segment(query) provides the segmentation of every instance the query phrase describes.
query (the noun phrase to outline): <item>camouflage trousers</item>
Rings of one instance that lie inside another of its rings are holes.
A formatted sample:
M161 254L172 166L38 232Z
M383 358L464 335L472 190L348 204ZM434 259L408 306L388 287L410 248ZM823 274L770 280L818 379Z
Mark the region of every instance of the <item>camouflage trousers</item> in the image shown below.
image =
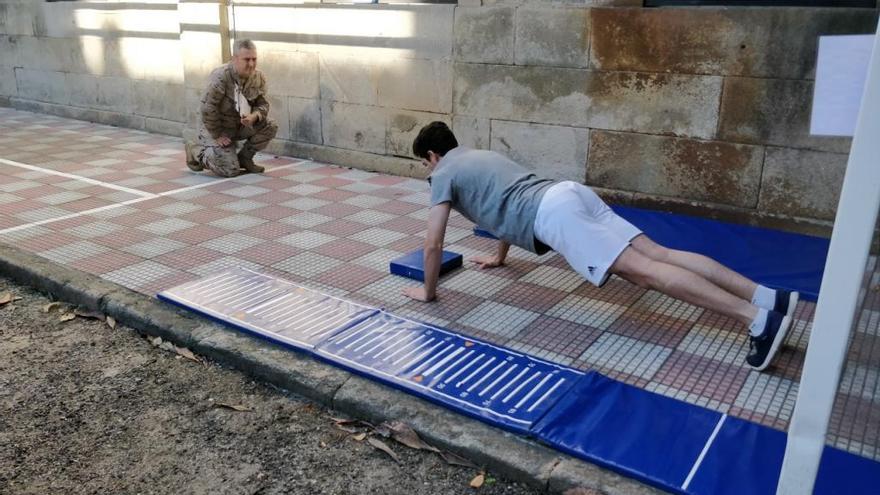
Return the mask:
M253 127L240 126L234 136L229 136L233 143L226 147L220 146L203 127L200 131L197 143L193 150L195 157L203 167L222 177L233 177L239 175L242 169L239 163L239 154L244 154L251 157L257 152L266 148L270 141L275 137L278 128L276 123L271 119L258 121ZM245 141L240 152L236 148L236 141Z

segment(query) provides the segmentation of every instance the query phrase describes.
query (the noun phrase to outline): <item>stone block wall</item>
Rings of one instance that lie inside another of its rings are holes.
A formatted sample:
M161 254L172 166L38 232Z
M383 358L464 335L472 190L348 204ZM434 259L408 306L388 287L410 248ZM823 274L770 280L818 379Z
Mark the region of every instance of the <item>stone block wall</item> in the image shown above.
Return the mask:
M851 140L808 135L818 35L869 33L876 28L878 9L818 8L641 8L641 0L460 0L458 4L396 4L356 5L257 1L163 0L109 3L0 0L0 103L124 125L194 136L198 104L209 71L223 62L231 40L249 37L258 43L259 67L268 75L274 117L281 132L270 150L374 170L417 176L425 172L411 156L410 143L421 126L435 119L450 123L463 144L503 152L541 174L591 184L609 200L808 232L826 233L833 218Z
M47 2L36 0L0 0L0 102L23 109L97 122L177 135L181 133L185 119L183 57L180 47L177 1L141 2Z

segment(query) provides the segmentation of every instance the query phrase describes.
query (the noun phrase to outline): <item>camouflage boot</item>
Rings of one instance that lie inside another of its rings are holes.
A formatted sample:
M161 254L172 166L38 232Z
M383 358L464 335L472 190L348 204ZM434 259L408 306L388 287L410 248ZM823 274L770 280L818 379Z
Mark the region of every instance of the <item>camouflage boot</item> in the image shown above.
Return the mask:
M260 173L264 172L264 167L259 166L254 163L253 158L257 151L246 143L238 153L238 158L240 167L250 173Z
M205 168L203 166L199 161L195 155L193 147L194 147L194 144L189 142L185 142L185 150L186 164L189 169L196 172L201 171Z

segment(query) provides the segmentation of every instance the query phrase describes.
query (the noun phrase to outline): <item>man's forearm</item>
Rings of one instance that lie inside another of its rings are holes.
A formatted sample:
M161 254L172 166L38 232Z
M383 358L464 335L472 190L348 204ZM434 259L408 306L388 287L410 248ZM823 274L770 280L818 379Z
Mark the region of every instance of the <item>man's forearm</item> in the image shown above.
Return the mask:
M503 240L499 240L497 251L496 258L499 263L504 263L510 247L510 243Z
M429 300L433 300L436 296L436 290L438 282L442 259L442 247L434 246L425 246L424 251L424 284L426 295Z

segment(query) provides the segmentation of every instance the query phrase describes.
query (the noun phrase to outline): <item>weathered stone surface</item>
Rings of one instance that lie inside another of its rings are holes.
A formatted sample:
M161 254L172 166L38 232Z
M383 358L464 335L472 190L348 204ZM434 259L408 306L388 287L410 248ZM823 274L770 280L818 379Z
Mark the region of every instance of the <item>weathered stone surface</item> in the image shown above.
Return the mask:
M633 131L658 134L668 134L709 139L714 137L717 124L722 82L721 77L613 72L594 72L590 71L586 91L590 101L587 111L587 127L612 130Z
M589 11L584 8L560 8L528 5L517 8L515 19L515 63L519 65L535 65L583 68L588 66L590 21Z
M846 168L848 155L822 152L780 148L768 148L765 156L760 199L758 207L761 211L796 216L833 220L836 210Z
M589 162L587 166L587 180L589 184L607 188L685 198L751 208L757 206L763 151L761 147L636 134L592 131L590 138Z
M184 122L188 111L186 103L180 104L186 102L185 87L181 84L171 84L142 80L134 80L132 91L134 110L135 114L179 122Z
M357 169L411 177L424 178L425 168L417 161L410 159L349 150L345 149L300 142L281 140L273 140L268 148L271 152L275 152L286 155L306 158L321 162L332 163L336 165L357 168Z
M320 58L320 99L326 100L367 105L378 105L379 66L373 62L364 58L346 55L326 55L322 54Z
M318 55L314 53L261 50L258 45L259 68L266 74L270 94L280 96L294 96L306 98L317 98L319 94Z
M122 39L120 45L122 76L153 81L171 83L183 83L184 57L177 34L173 39L135 39L128 37Z
M586 176L586 164L589 138L588 129L493 120L491 124L491 149L507 156L541 176L562 180L571 180L582 183Z
M378 107L350 104L342 102L322 101L321 113L322 117L322 132L325 144L330 146L374 153L386 153L386 118L385 109Z
M97 90L97 103L98 107L109 110L115 113L119 113L124 114L133 113L132 96L132 79L113 77L103 77L98 79Z
M877 25L877 13L862 9L843 9L775 8L758 7L730 9L593 9L592 15L591 67L609 70L734 75L799 79L813 77L817 52L817 35L871 33Z
M563 493L569 490L577 488L597 490L601 493L608 495L659 495L665 492L617 474L609 470L603 469L586 462L572 458L566 457L554 467L548 483L549 493Z
M490 149L490 120L485 118L462 116L455 116L453 119L453 131L460 145L476 149Z
M323 143L322 133L321 112L319 100L290 97L288 101L289 127L289 139L296 141L308 143L319 144Z
M145 117L144 120L144 130L148 132L157 133L178 137L182 136L183 128L183 124L180 122L155 118Z
M186 87L185 90L185 103L186 117L185 121L187 129L195 132L200 122L200 104L202 95L201 90Z
M455 114L510 120L579 126L587 126L590 101L586 94L589 72L584 70L537 67L523 67L477 64L455 64L454 109Z
M288 101L288 97L281 96L270 94L268 98L270 105L270 109L269 118L275 121L278 127L276 138L281 139L290 139L290 121Z
M736 78L732 77L725 80L718 135L719 139L731 141L823 150L845 153L849 151L851 139L839 137L810 136L811 104L814 85L812 81L746 78Z
M70 73L66 75L66 83L70 92L70 99L69 103L72 105L93 108L97 107L98 89L98 78L88 74L78 74Z
M537 4L554 5L567 5L587 7L617 6L634 7L642 7L644 4L644 0L482 0L483 5L519 5L526 4L533 5Z
M10 66L0 66L0 95L7 96L17 96L17 89L14 68Z
M396 156L414 158L412 151L412 143L415 138L422 127L427 124L434 121L442 121L450 124L449 117L444 115L423 112L401 111L389 111L388 117L387 138L387 153Z
M458 7L455 12L454 38L455 56L456 61L465 62L511 64L514 60L514 19L515 11L513 7L502 6L498 7Z
M453 64L448 60L399 59L381 65L378 71L378 105L387 107L408 110L417 110L442 113L450 113L452 109L452 82Z
M721 77L604 72L556 68L487 65L481 64L456 64L455 95L455 113L504 120L524 121L584 127L711 138L715 133L722 81Z
M79 43L74 40L67 39L41 38L30 36L13 36L8 38L10 51L3 51L3 58L10 57L10 63L16 66L20 66L35 70L68 71L81 71L82 67Z
M64 73L52 71L43 71L31 70L23 68L16 68L15 72L19 96L29 99L45 102L64 104L69 102L70 95L68 86L66 84L66 78Z
M455 5L419 4L399 4L353 5L324 3L317 5L240 6L236 8L235 24L239 37L254 39L260 47L322 53L336 55L348 54L366 59L380 57L443 58L452 55L452 24Z
M220 38L219 34L207 32L183 31L180 36L180 45L183 52L185 85L189 88L195 88L202 92L205 88L207 83L207 78L213 69L223 64L221 49Z
M11 35L33 36L35 33L34 21L37 13L38 3L31 1L14 0L3 2L0 6L0 32Z

